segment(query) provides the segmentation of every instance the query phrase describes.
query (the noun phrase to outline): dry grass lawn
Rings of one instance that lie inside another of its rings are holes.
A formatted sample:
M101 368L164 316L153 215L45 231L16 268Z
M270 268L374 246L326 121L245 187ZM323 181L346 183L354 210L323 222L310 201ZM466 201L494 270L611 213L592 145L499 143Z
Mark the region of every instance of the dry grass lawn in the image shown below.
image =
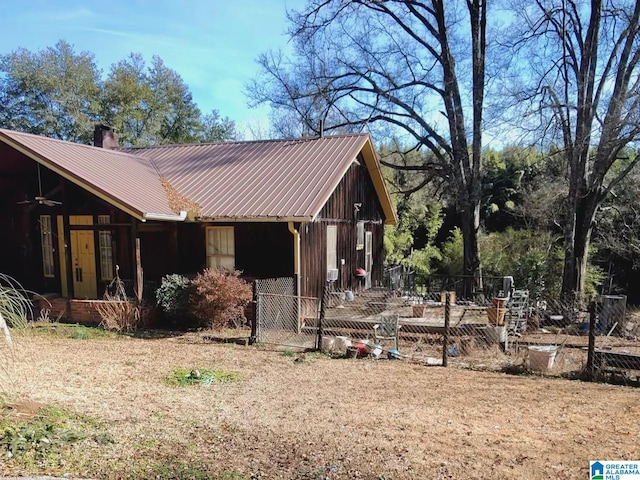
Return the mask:
M640 409L637 389L572 381L424 366L394 360L340 360L309 353L303 359L257 348L199 342L194 335L155 339L122 338L85 340L27 336L18 339L21 360L13 366L17 381L11 388L15 398L61 406L99 420L115 441L101 446L87 441L61 458L58 467L31 467L31 473L61 474L100 478L163 478L168 477L246 479L270 478L457 479L586 479L590 459L640 459ZM242 373L242 381L172 388L162 381L175 367L223 369ZM0 475L27 473L18 462L0 459Z

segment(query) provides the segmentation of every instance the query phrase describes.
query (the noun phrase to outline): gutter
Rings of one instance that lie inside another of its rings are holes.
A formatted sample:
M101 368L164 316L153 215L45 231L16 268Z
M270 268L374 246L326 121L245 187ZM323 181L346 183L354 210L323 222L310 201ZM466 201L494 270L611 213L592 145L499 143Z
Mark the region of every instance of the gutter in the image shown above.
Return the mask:
M301 269L300 246L300 232L294 228L294 222L290 221L288 223L288 228L294 238L294 273L296 284L297 306L298 322L297 320L298 329L298 333L300 333L301 317Z
M183 210L178 214L173 214L151 213L143 213L143 221L149 220L166 221L178 221L183 222L187 217L187 211Z

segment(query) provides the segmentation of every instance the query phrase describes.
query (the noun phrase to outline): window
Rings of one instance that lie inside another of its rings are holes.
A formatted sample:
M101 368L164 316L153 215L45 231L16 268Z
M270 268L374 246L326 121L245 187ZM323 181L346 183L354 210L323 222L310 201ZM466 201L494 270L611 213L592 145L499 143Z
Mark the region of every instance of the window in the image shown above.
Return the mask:
M51 224L51 215L40 215L40 227L42 251L43 271L44 277L48 277L50 278L55 276L54 269L54 259L53 238L53 234Z
M224 268L230 270L235 270L235 264L234 227L208 227L206 231L207 237L207 266L210 268Z
M115 274L113 266L113 260L112 237L111 231L107 230L99 230L100 265L101 279L104 280L111 280ZM98 215L98 224L110 224L110 215Z
M329 225L327 228L327 271L334 270L338 268L337 248L337 226L333 225Z
M362 250L364 247L365 240L365 236L364 221L358 221L356 225L356 250Z

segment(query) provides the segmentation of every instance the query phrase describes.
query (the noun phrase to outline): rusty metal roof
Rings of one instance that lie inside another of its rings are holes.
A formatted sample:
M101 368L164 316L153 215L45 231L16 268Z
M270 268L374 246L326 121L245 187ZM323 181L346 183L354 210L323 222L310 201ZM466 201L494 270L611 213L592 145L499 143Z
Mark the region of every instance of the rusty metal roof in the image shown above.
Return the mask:
M198 203L201 208L201 217L209 219L281 219L310 220L317 215L351 164L356 158L370 137L365 134L302 139L236 142L131 148L121 150L153 161L161 173L180 194Z
M68 142L36 135L0 129L0 139L29 157L123 210L141 219L148 215L175 216L170 208L164 188L159 181L158 173L150 161L122 152Z
M199 206L199 215L203 220L309 221L316 217L358 154L362 153L384 211L387 223L395 223L396 217L380 171L380 166L368 134L339 135L316 138L178 145L110 150L0 129L0 141L4 141L30 157L140 219L149 218L172 220L183 220L176 210L175 195L179 198L178 204Z

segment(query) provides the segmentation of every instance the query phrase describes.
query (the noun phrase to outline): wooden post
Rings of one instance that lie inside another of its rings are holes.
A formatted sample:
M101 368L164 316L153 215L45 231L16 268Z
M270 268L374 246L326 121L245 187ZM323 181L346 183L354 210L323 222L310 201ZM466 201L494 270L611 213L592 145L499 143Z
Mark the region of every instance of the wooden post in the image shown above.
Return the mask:
M443 341L442 362L443 367L447 367L448 363L448 351L449 335L450 315L451 301L450 303L451 296L450 292L447 292L445 299L444 325Z
M595 337L596 315L597 310L595 300L589 304L588 312L590 317L589 324L588 354L587 358L586 373L587 380L593 381L595 376L595 366L594 362L595 356Z
M137 287L138 269L138 262L137 258L138 254L138 250L137 246L139 245L137 241L138 230L137 221L133 216L131 219L130 243L129 248L130 248L131 274L131 279L133 283L133 287L134 291ZM124 272L125 278L128 278L128 274ZM137 292L133 292L137 297Z
M66 272L67 294L68 298L74 298L75 295L73 277L74 273L71 252L71 245L70 224L68 208L67 187L67 182L62 179L62 212L63 230L64 252Z
M136 291L137 303L140 304L142 299L143 293L143 271L141 266L140 245L140 239L136 237L135 242L135 250L136 272Z
M256 333L254 343L260 341L261 334L260 329L260 321L264 314L263 310L264 306L263 303L264 301L262 293L257 293L256 313L255 318L256 318L255 325L255 329Z
M249 344L252 345L256 343L257 331L257 327L259 311L259 305L258 301L259 299L257 293L257 283L255 280L253 283L253 299L252 301L254 309L252 318L251 319L251 331L249 340Z
M320 313L318 321L317 330L317 336L316 349L319 351L322 347L322 338L323 334L322 329L330 294L329 282L325 282L323 289L323 295L321 300L320 309Z

